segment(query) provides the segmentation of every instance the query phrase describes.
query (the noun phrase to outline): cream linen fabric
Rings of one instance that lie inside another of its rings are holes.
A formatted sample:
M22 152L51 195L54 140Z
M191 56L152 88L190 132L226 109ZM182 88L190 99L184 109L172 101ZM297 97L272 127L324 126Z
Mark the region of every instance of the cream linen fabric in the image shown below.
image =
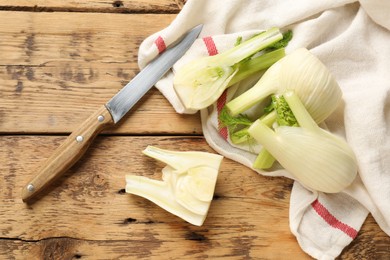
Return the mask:
M204 24L203 30L199 38L183 58L175 64L173 69L155 85L169 101L178 113L193 113L197 111L186 111L175 94L172 84L175 70L187 62L197 57L209 55L205 41L201 38L211 36L219 53L232 47L238 36L249 37L255 33L273 26L279 27L283 30L292 29L295 35L286 50L287 54L300 47L306 47L326 65L335 77L343 92L343 103L325 122L330 131L344 137L356 153L359 165L359 176L349 188L338 194L325 194L307 190L295 181L292 190L290 208L290 228L302 249L308 254L317 259L334 259L356 236L368 213L371 213L383 231L390 235L390 48L390 1L378 0L337 0L327 1L291 0L189 0L173 22L165 29L148 37L140 46L139 55L139 67L143 67L158 54L155 42L158 37L162 38L167 46L189 29L198 24ZM219 135L216 104L201 111L201 116L204 135L209 145L222 155L250 167L256 155L252 150L245 147L235 147ZM227 101L250 86L257 79L253 77L228 89ZM269 172L258 172L264 175L293 177L283 169L276 168Z

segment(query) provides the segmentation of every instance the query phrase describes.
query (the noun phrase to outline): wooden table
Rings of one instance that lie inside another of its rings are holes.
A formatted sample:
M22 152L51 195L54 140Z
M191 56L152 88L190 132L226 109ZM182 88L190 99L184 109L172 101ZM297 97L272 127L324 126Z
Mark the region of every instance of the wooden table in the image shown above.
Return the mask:
M184 1L164 0L103 1L51 0L0 0L0 197L0 259L129 259L136 258L175 259L212 258L225 257L229 259L310 259L300 248L289 229L288 216L290 192L293 183L289 179L264 177L228 159L224 160L216 188L216 195L205 223L202 227L193 226L142 198L124 193L126 174L136 174L159 178L162 165L140 153L147 145L176 150L197 150L213 152L203 139L199 115L189 116L178 115L159 92L153 89L141 100L134 113L130 114L117 126L100 135L85 156L45 193L36 203L29 205L21 201L21 188L32 175L32 171L41 161L45 160L73 129L104 103L138 72L137 59L138 45L149 35L167 26L179 12ZM390 259L390 239L369 216L355 241L343 251L340 259Z

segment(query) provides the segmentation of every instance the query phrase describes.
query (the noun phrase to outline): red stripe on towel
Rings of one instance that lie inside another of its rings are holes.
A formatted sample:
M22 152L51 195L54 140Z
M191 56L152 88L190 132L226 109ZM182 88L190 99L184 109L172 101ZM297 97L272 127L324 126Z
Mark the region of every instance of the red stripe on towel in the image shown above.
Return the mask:
M217 49L214 41L212 37L208 36L210 37L204 37L203 40L207 49L209 56L212 56L218 54L218 50ZM219 116L221 111L226 103L227 91L226 89L217 101L217 108L218 118ZM227 127L223 127L219 119L218 120L218 125L219 133L226 141L228 138L228 131Z
M218 51L214 42L213 38L209 36L210 37L204 37L203 40L206 46L209 56L212 56L218 54Z
M217 101L217 107L218 117L219 117L221 111L225 105L226 104L227 90L225 90L222 95L221 95ZM226 140L228 139L228 131L227 127L222 126L222 124L218 118L218 125L220 135Z
M357 236L358 232L357 230L346 224L340 221L327 210L324 205L321 204L317 199L311 204L313 208L317 213L320 216L331 226L335 228L340 230L353 239Z
M163 53L161 52L165 51L166 47L166 45L162 37L160 36L154 41L156 42L154 42L157 48L159 53Z

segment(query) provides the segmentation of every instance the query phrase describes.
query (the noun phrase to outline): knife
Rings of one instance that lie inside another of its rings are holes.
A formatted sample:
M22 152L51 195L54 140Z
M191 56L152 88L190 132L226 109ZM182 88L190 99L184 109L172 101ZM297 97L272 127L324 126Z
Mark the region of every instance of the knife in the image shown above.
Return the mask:
M111 99L83 122L78 129L71 133L65 141L55 150L53 154L36 169L35 175L25 186L22 191L22 200L26 203L45 189L49 185L65 172L80 159L94 139L103 129L118 123L123 117L146 93L173 65L190 47L201 32L203 25L198 25L189 31L177 42L163 52L153 60Z

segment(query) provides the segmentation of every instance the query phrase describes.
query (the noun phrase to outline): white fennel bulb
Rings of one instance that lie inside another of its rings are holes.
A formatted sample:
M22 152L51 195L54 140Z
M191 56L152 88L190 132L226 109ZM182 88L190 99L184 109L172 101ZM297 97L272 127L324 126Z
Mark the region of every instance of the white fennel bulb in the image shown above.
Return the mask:
M283 95L295 116L300 126L299 127L283 126L277 127L274 131L260 120L255 121L248 130L249 134L256 140L265 147L272 156L303 185L310 189L328 193L336 193L341 191L350 185L356 177L358 168L356 159L353 151L345 140L319 127L310 115L297 95L292 91L288 91Z
M342 94L340 87L330 72L322 62L305 48L300 48L285 56L270 67L253 87L239 96L227 103L226 107L230 113L234 116L242 113L257 103L272 95L282 94L287 90L294 90L309 112L315 121L319 123L326 119L330 114L334 112L341 100Z

